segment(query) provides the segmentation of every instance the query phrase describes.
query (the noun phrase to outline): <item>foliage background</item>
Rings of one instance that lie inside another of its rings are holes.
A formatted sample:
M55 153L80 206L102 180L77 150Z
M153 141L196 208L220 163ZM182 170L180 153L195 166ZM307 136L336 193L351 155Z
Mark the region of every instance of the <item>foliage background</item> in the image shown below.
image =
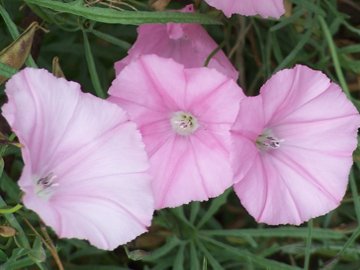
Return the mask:
M33 21L38 21L49 32L37 31L32 46L32 59L27 60L26 65L43 67L51 71L52 59L57 56L67 79L79 82L85 90L104 98L114 76L113 63L126 55L127 51L136 38L136 25L144 22L191 21L203 23L207 30L223 48L240 72L239 83L249 96L257 94L259 87L276 71L300 63L321 70L338 83L359 109L360 73L360 3L356 0L287 0L287 15L278 20L266 20L256 17L233 16L230 20L200 1L195 1L203 15L189 16L181 14L176 17L165 13L154 13L148 1L122 0L0 0L0 50L7 46ZM359 180L360 152L356 151L354 155L355 164L350 177L349 189L340 207L328 214L297 227L290 226L272 227L256 223L241 206L233 191L229 190L218 198L202 203L195 202L178 208L161 210L156 213L150 232L130 243L111 252L102 251L90 246L85 241L57 239L49 228L46 233L45 228L35 214L23 208L12 214L0 214L0 269L8 270L23 269L57 269L59 259L65 269L77 270L166 269L360 269L360 248L358 238L360 234L360 201L358 193ZM23 165L19 149L0 138L0 196L0 207L5 208L21 203L21 193L16 184ZM2 117L0 123L1 132L15 139ZM175 9L193 1L178 1L172 0L168 8ZM0 75L9 76L14 71L0 64ZM0 105L5 102L4 85L0 85ZM123 3L129 4L144 13L133 11Z

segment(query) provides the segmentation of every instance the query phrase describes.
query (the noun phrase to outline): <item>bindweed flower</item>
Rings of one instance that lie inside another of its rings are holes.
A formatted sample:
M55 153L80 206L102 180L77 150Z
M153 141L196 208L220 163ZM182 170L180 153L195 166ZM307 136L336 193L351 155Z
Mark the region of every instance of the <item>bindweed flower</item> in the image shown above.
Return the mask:
M128 56L121 60L115 63L116 75L128 64L143 55L150 54L155 54L161 57L167 58L171 58L188 68L204 66L208 57L219 45L214 41L200 24L190 24L169 23L165 24L145 24L138 27L138 38L132 47L128 52ZM215 69L233 79L237 81L238 73L226 56L220 49L211 59L208 66ZM193 12L193 5L188 5L181 12Z
M24 192L23 201L26 207L36 212L47 225L52 227L59 237L86 239L99 248L111 250L145 232L150 224L154 208L151 187L151 180L147 172L149 164L140 134L135 124L129 121L125 112L119 107L109 102L81 92L79 84L56 77L44 70L27 68L11 78L6 85L6 91L9 101L2 108L2 112L23 145L22 152L25 165L19 183Z
M153 188L156 209L167 207L175 207L193 201L200 201L220 195L227 188L233 184L233 177L230 161L230 128L237 114L239 101L243 96L242 90L238 87L234 81L213 69L203 68L197 68L187 69L182 65L170 59L161 58L155 55L149 55L141 57L127 66L114 81L109 91L111 100L120 105L129 112L130 118L138 124L143 137L150 160L150 171L153 177Z
M324 214L337 207L342 199L346 190L350 168L352 164L352 153L357 144L357 132L360 122L360 118L356 109L337 85L333 83L322 73L303 66L299 65L294 68L281 71L276 74L261 88L260 95L242 100L239 113L231 132L234 144L233 161L236 180L240 181L235 184L234 188L243 205L257 221L273 225L282 224L299 224L310 219Z
M226 16L229 17L233 14L237 13L242 15L249 16L259 15L266 18L269 17L278 18L285 13L284 0L205 0L208 4L218 9L223 11Z

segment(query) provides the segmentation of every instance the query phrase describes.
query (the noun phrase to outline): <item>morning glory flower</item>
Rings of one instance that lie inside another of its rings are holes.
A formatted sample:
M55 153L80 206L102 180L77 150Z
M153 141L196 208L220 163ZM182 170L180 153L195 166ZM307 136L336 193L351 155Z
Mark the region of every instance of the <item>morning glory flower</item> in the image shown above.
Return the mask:
M169 23L165 24L144 24L138 27L138 36L136 41L128 52L128 56L121 60L115 63L116 75L128 64L143 55L150 54L155 54L161 57L167 58L171 58L188 68L204 66L207 59L212 52L218 48L218 44L214 41L200 24L178 23ZM208 66L216 69L220 72L237 81L238 73L221 49L210 59ZM189 5L180 11L185 12L194 12L193 5Z
M45 70L27 68L12 77L6 84L6 92L9 102L2 107L2 113L20 140L22 154L25 165L18 184L24 193L23 202L26 207L36 212L45 223L52 228L59 237L86 239L99 248L111 250L145 232L150 224L154 208L150 177L147 172L149 164L141 137L136 125L128 120L128 116L119 106L82 92L79 85L54 76Z
M201 201L220 195L227 188L233 185L233 176L230 160L230 150L231 146L230 129L238 111L239 102L244 95L242 91L233 80L225 76L214 69L204 68L187 68L171 59L161 58L155 55L147 55L139 58L124 68L113 82L109 91L110 99L128 111L131 119L137 123L142 134L150 160L150 172L153 178L153 188L156 209L167 207L175 207L193 201Z
M295 68L283 70L275 74L261 89L259 96L243 99L241 103L239 113L231 132L234 145L233 158L233 166L237 183L234 188L243 205L247 210L257 221L273 225L290 223L298 225L312 218L325 214L338 206L346 191L350 169L352 165L352 153L357 145L357 130L360 124L360 118L357 110L338 86L332 82L322 73L298 64Z

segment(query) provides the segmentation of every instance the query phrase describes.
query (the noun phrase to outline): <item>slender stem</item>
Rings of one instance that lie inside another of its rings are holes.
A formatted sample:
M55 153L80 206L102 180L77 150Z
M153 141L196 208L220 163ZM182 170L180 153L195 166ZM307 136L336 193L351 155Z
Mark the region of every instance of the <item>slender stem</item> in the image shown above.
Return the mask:
M11 214L16 212L22 208L23 206L21 204L17 204L16 206L10 208L0 209L0 214Z
M25 222L29 227L35 234L36 236L40 238L43 243L50 252L54 259L56 264L57 264L59 270L64 270L64 268L61 261L59 256L56 250L56 248L53 244L50 238L47 233L45 234L44 234L46 239L39 233L36 230L26 218L25 217L23 218ZM45 233L44 232L43 228L41 228L43 233Z
M360 225L360 200L357 187L355 178L353 169L350 174L350 186L352 195L355 208L355 213L357 218L358 224L359 227Z
M305 258L304 266L304 270L308 270L309 268L311 253L312 236L313 226L313 221L311 220L309 220L308 225L308 233L306 241Z
M225 42L222 42L221 44L212 51L206 59L204 65L206 67L208 66L212 58L225 46Z

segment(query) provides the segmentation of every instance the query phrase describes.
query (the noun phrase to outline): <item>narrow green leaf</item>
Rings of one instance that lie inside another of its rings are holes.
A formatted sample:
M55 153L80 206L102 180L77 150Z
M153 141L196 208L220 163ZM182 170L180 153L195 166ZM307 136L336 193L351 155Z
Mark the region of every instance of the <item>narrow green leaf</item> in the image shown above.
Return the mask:
M180 240L175 237L170 237L165 244L159 248L158 248L152 252L151 253L149 256L144 257L143 261L155 261L160 258L164 256L170 252L181 243Z
M108 42L125 50L128 50L131 46L131 44L125 41L119 39L113 36L102 32L94 29L92 29L91 32L93 34L101 39L102 39Z
M88 67L88 69L91 79L94 88L97 96L101 98L105 98L107 96L106 95L102 88L98 74L96 69L95 60L94 60L87 34L84 30L83 32L84 46L85 51L85 55Z
M13 214L5 214L4 216L8 223L17 231L17 235L16 237L21 245L21 246L25 248L30 249L30 245L28 240L26 236L24 231L17 220ZM0 195L0 207L5 207L7 206L5 202Z
M356 183L354 172L353 169L350 174L350 187L354 203L355 211L355 212L357 219L358 224L360 224L360 198L358 193L358 189Z
M197 245L202 252L205 256L206 259L213 268L213 269L220 270L224 269L219 263L206 248L200 240L198 240L197 243ZM204 270L204 265L206 265L205 269L207 269L207 263L204 263L203 268Z
M234 257L238 257L238 259L242 261L244 260L248 260L255 264L256 265L267 268L279 270L299 270L300 268L292 266L258 256L246 251L239 249L235 248L231 246L218 241L211 238L205 237L201 237L201 238L219 248L222 250L224 250L229 253L234 255Z
M18 72L17 71L17 70L1 62L0 63L0 75L4 77L9 78Z
M174 265L173 270L183 270L184 268L184 256L185 244L182 244L179 249L176 256L174 261Z
M68 13L86 18L95 21L113 24L124 24L137 25L147 23L159 23L176 22L189 23L212 24L221 24L217 19L198 13L167 12L141 11L121 11L109 8L91 7L87 7L81 4L82 1L75 1L67 3L53 0L25 0L25 2L35 5L51 9L60 12Z
M197 250L196 249L195 243L192 240L190 243L190 270L200 270L200 264Z
M339 59L336 46L329 28L324 18L325 17L319 16L318 19L320 23L324 35L329 47L330 52L333 62L338 79L341 86L341 87L347 96L350 96L350 91L347 84L343 73L341 67L339 60Z
M257 237L274 238L272 237L285 238L306 238L308 233L307 228L279 227L281 228L254 229L227 230L203 230L200 232L202 235L211 236L236 237L244 237L248 236ZM313 239L317 239L321 240L326 239L343 239L346 235L342 232L329 229L324 229L314 228L312 234Z
M196 226L197 228L201 228L209 219L213 217L213 216L220 208L222 206L226 203L228 195L230 194L231 190L232 189L227 189L223 194L216 198L212 200L211 204L209 208Z
M0 155L0 176L1 178L4 168L4 161L2 157Z

